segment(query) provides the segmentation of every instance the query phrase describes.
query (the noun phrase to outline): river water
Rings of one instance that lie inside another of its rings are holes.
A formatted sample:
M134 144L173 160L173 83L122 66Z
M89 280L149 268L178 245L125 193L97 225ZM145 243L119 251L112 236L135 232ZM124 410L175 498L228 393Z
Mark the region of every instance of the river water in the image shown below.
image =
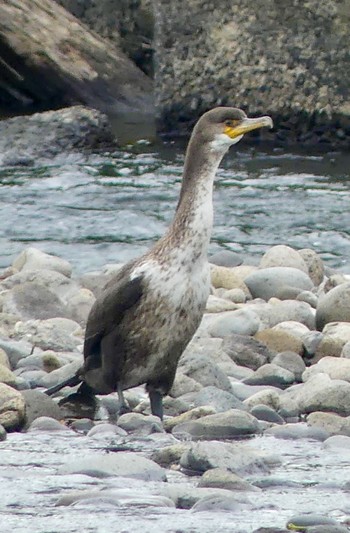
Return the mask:
M0 267L6 267L26 246L33 245L47 252L60 255L73 263L75 272L92 271L107 263L116 262L121 263L143 252L162 234L172 218L179 193L185 145L170 142L156 145L138 144L111 154L100 154L87 157L76 155L66 156L51 162L40 162L33 168L0 168ZM261 255L273 244L286 244L296 248L311 248L318 252L329 266L349 272L350 250L350 221L349 206L350 184L350 155L342 153L299 153L278 149L266 149L246 146L242 143L238 149L232 148L219 171L214 194L215 220L210 253L226 248L241 253L247 263L257 263Z

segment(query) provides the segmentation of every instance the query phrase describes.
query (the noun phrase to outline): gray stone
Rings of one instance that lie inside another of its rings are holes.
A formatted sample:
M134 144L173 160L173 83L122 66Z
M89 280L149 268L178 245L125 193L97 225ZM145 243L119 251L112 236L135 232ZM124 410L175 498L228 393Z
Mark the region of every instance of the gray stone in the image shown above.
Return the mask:
M59 272L65 276L70 277L72 272L72 267L69 262L64 259L46 253L33 247L28 247L13 261L13 267L20 271L23 270L35 270L44 269L53 270Z
M331 436L324 441L323 445L325 448L332 449L345 449L350 452L350 436L340 435L334 435L336 436Z
M157 449L152 452L151 459L161 466L169 468L173 464L178 465L183 454L190 445L186 443L176 443L176 444Z
M67 317L68 313L65 306L53 292L42 285L34 282L28 282L16 286L5 294L3 305L3 310L8 313L16 314L21 320L38 319L45 319L59 317Z
M303 384L298 393L297 400L302 413L309 413L315 411L327 411L336 413L342 416L350 416L350 383L343 380L331 380L327 374L317 374L309 378L307 382Z
M182 372L204 386L215 386L225 391L231 392L231 385L229 379L219 367L207 357L203 355L199 356L195 354L187 353L181 358L179 367Z
M0 383L0 423L6 430L11 431L20 429L23 425L25 420L25 402L22 394L6 384Z
M310 249L302 249L297 251L303 259L306 264L308 269L308 273L310 278L317 287L323 281L324 275L324 267L323 262L321 258L314 250Z
M166 418L163 422L164 429L167 431L172 431L176 426L180 426L185 423L191 422L191 421L199 419L208 415L216 414L215 409L210 406L202 406L196 407L188 410L180 415L169 418ZM181 431L177 432L178 436L181 436Z
M197 408L199 406L204 406L208 405L213 407L216 412L222 412L226 411L230 409L238 409L245 410L247 409L243 402L236 397L232 394L228 392L224 391L213 386L208 386L201 389L194 397L194 404Z
M54 386L72 376L73 376L82 364L83 360L82 354L78 354L77 360L47 374L41 378L40 382L40 386L47 388Z
M269 268L260 269L250 274L245 280L245 282L251 293L254 298L261 298L267 301L272 297L276 296L277 292L283 287L289 286L303 290L310 290L313 288L313 284L308 275L298 269L289 267L271 267Z
M209 495L204 497L195 503L191 510L193 512L206 512L225 511L236 512L242 509L242 504L232 495L223 495Z
M55 432L73 432L68 427L61 423L57 420L48 416L41 416L34 419L27 429L28 432L50 432L48 433Z
M215 468L221 468L226 469L237 474L267 473L277 459L261 452L256 451L252 447L248 447L243 444L222 442L209 441L207 442L200 442L191 444L189 448L183 453L180 463L182 467L195 472L203 472Z
M120 427L114 424L108 423L99 423L90 429L87 434L88 437L98 438L103 437L114 437L118 436L123 437L127 435L127 432Z
M158 432L164 432L160 419L158 417L149 415L150 416L145 416L141 414L137 413L128 413L121 415L118 419L118 426L124 430L129 433L135 433L144 435L148 435L152 433Z
M28 427L31 425L34 420L40 417L50 417L51 419L62 420L62 412L56 402L52 400L49 396L39 391L35 390L28 390L26 391L22 391L22 395L24 399L25 403L25 426Z
M203 386L197 381L191 377L188 376L179 370L178 370L176 374L174 382L171 389L169 393L172 397L177 398L189 393L195 392L200 390Z
M2 441L6 440L7 436L7 433L4 427L0 424L0 441Z
M267 327L272 328L278 324L291 321L298 322L305 325L309 329L315 329L315 316L314 311L308 303L294 300L286 300L282 301L278 300L270 300L269 304L255 305L254 308L256 313L260 318L261 322Z
M259 420L268 422L281 425L285 423L284 419L273 409L270 407L262 404L258 404L251 408L250 412L253 416Z
M318 297L313 293L310 291L302 291L296 296L296 300L301 301L303 301L309 304L312 308L316 309L318 301Z
M275 387L268 386L262 385L249 385L239 382L235 382L237 383L232 383L232 390L234 395L246 403L245 400L251 397L257 393L264 391L264 392L273 391L277 393L281 393L281 390ZM260 400L259 403L263 403Z
M345 343L342 349L340 357L345 358L350 359L350 341L349 341Z
M344 435L350 437L350 417L344 417L333 413L321 412L312 412L307 417L307 424L312 427L318 427L326 431L330 436L337 435Z
M265 253L261 259L259 267L263 269L271 267L289 267L298 269L308 274L308 268L303 258L297 251L290 247L285 245L276 245L271 248Z
M256 370L252 376L244 379L243 383L250 385L269 385L280 388L285 388L290 385L294 382L295 378L294 374L288 370L277 365L272 363L267 363Z
M275 354L273 351L269 350L265 344L255 339L239 335L231 335L225 338L223 342L222 348L230 357L233 361L239 365L245 366L254 370L255 370L264 364L270 361Z
M210 324L208 330L213 337L221 337L221 338L235 334L242 335L254 335L258 330L260 326L260 320L256 313L252 310L247 308L226 312Z
M218 488L235 491L259 491L258 487L255 487L236 474L227 469L221 468L214 468L204 472L199 481L198 487Z
M266 429L264 433L282 439L292 439L290 440L299 439L309 439L323 441L329 437L329 435L324 429L315 427L310 427L302 423L295 424L288 424L275 426L270 428Z
M308 381L310 378L316 374L321 373L327 374L331 379L337 379L346 381L350 382L350 360L345 358L326 356L321 359L315 364L305 370L302 376L304 382Z
M66 302L69 297L79 291L80 288L76 281L73 280L60 272L46 268L33 270L31 269L24 269L1 281L0 286L3 289L12 289L17 286L27 283L33 283L42 285L48 290L54 293L58 297L60 301Z
M92 306L96 298L91 291L85 288L81 288L81 289L70 297L67 301L67 306L69 315L69 319L70 318L78 323L82 326L85 327L88 316Z
M317 329L322 331L326 324L332 322L350 322L350 282L343 283L335 287L325 294L320 296L316 310L316 323Z
M301 377L306 367L304 361L300 355L294 352L288 351L278 353L272 360L272 363L288 370L294 374L295 380L301 381Z
M164 471L157 463L132 452L119 452L117 453L103 454L95 453L82 458L77 457L77 460L72 460L67 464L61 467L58 473L63 474L75 474L79 473L96 477L108 477L113 476L128 477L146 481L166 481L166 476Z
M331 356L340 357L342 350L344 346L350 339L350 322L332 322L325 325L323 329L323 335L316 349L315 356L316 360L326 356Z
M280 407L280 397L281 391L277 389L265 387L264 389L257 392L250 396L244 400L244 403L251 411L255 406L264 405L274 410L274 411L278 411Z
M214 414L203 417L197 420L183 423L176 426L173 430L174 435L187 433L196 439L226 439L231 438L244 437L258 433L262 430L257 419L248 413L237 409L231 409L223 413Z
M2 339L0 337L0 346L6 353L8 357L10 362L11 368L16 368L18 361L23 358L31 354L34 346L30 343L23 340L17 341L18 340Z
M209 262L218 266L233 267L243 264L243 259L241 255L235 252L228 250L223 250L213 254L209 258Z
M45 350L50 349L57 351L74 351L78 345L83 343L81 327L74 321L64 318L53 318L45 320L29 320L25 322L18 322L16 326L16 332L17 336L28 340L37 346Z
M12 387L17 388L17 380L16 376L10 369L5 366L0 364L0 383L4 383Z

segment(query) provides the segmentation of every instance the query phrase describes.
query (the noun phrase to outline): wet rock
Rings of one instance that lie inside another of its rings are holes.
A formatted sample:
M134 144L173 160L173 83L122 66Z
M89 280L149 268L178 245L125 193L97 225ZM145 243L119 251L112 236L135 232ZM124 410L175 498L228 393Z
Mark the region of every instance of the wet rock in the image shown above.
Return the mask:
M307 417L307 424L312 427L318 427L325 430L330 436L337 435L344 435L350 437L350 417L344 417L333 413L319 412L312 412Z
M303 381L307 381L316 374L320 373L324 373L328 375L331 379L338 379L350 382L350 360L348 359L337 357L326 356L321 359L315 364L305 370L302 376Z
M269 385L280 388L285 388L294 382L295 378L293 373L286 369L272 363L267 363L256 370L252 376L243 380L243 383L250 385Z
M310 279L311 279L316 287L323 281L324 275L324 267L323 262L319 255L315 251L311 249L302 249L297 251L303 259L307 266Z
M33 247L28 247L13 261L13 267L19 271L24 270L52 270L60 273L67 277L70 277L72 272L72 267L68 261L59 257L51 255Z
M265 430L265 434L271 435L276 438L285 439L307 439L323 441L327 439L329 435L326 431L320 428L314 427L310 427L302 423L295 424L288 424L276 426L269 428Z
M271 267L289 267L301 270L303 272L308 273L308 268L303 258L297 251L290 247L285 245L276 245L271 248L265 253L261 259L259 267L263 269Z
M279 290L284 287L291 287L303 290L311 290L313 287L313 283L307 274L296 268L286 267L274 267L259 269L249 275L244 280L249 290L254 298L261 298L267 301L272 297L276 296Z
M12 431L20 429L23 425L25 420L25 402L22 394L6 384L0 383L0 424L8 431Z
M176 426L180 426L185 423L197 420L201 418L209 415L216 414L214 407L205 405L205 406L196 407L185 412L177 416L166 419L163 422L164 429L167 431L172 431Z
M17 315L21 320L38 319L45 319L59 317L68 317L68 313L65 304L57 297L55 293L38 283L32 282L28 282L15 286L5 294L3 304L3 312L10 313Z
M173 432L174 436L178 433L187 433L196 439L226 439L231 438L244 437L258 433L260 433L261 429L259 423L256 418L245 412L235 409L231 409L223 413L214 414L203 417L195 421L186 422L175 426Z
M225 338L223 342L222 348L230 357L233 361L239 365L245 366L254 370L255 370L272 359L274 352L269 349L264 343L252 338L241 335L231 335Z
M225 511L236 512L242 509L242 503L238 501L233 495L223 495L209 495L202 498L198 501L197 501L190 511L195 512L206 512Z
M82 343L82 337L83 333L81 327L75 322L69 319L63 318L52 318L45 320L29 320L25 322L18 322L16 326L16 335L27 340L44 350L51 349L58 351L73 351L78 345Z
M28 390L26 391L22 391L22 395L24 399L25 403L25 427L29 427L37 418L45 417L49 417L51 419L62 420L62 412L56 402L52 400L49 396L39 391L35 390Z
M225 391L231 392L231 385L228 378L220 368L207 357L203 355L199 355L187 353L181 357L179 368L182 372L204 386L215 386Z
M7 433L4 427L0 424L0 441L5 441L7 437Z
M180 463L183 468L197 472L204 472L214 468L226 469L237 474L242 474L267 472L277 459L262 453L258 452L252 448L244 446L243 444L222 442L209 441L205 442L192 443L182 456Z
M186 443L178 443L173 445L172 445L156 450L152 451L151 459L161 466L169 468L172 464L179 464L181 457L185 451L190 445Z
M337 525L337 521L327 516L310 513L311 514L295 515L289 519L286 525L288 529L296 530L296 531L305 529L317 525Z
M228 311L218 318L213 321L209 326L208 331L214 337L221 337L221 338L235 334L242 335L254 335L258 330L260 326L260 320L256 313L250 309L244 308L233 311Z
M98 423L88 431L87 436L95 438L106 437L114 437L118 436L123 437L127 435L126 431L120 427L114 424L108 423Z
M135 453L131 452L117 452L119 453L101 454L95 453L95 454L74 460L59 469L59 474L75 474L79 473L99 478L114 476L127 477L134 478L146 481L166 481L166 476L164 470L154 462Z
M236 474L227 469L221 468L214 468L204 472L199 481L198 487L218 488L235 491L258 491L259 489L255 487Z
M232 394L228 392L224 391L212 386L202 388L195 396L194 399L194 403L196 407L203 406L209 406L213 407L216 412L222 412L226 411L230 409L237 409L246 410L246 408L242 401L237 398Z
M135 413L127 413L122 415L118 419L118 426L125 430L128 433L134 433L138 434L147 435L157 432L164 432L161 421L158 417L149 415L150 416L145 416L141 414Z
M333 435L335 436L331 436L324 441L323 446L326 448L330 449L334 449L336 450L340 448L345 450L350 451L350 436L342 435Z
M55 432L72 431L57 420L48 416L41 416L34 419L27 429L28 432L40 432L38 431L47 432Z
M279 353L272 359L272 363L288 370L293 373L296 381L301 381L303 372L304 372L306 367L304 362L301 356L295 352L289 351L284 351Z
M258 404L251 408L250 412L253 416L259 420L281 425L285 423L284 419L272 408L262 404Z
M317 329L322 331L325 325L331 322L350 322L350 284L348 281L347 283L343 283L335 287L325 294L320 296L316 310L316 323Z

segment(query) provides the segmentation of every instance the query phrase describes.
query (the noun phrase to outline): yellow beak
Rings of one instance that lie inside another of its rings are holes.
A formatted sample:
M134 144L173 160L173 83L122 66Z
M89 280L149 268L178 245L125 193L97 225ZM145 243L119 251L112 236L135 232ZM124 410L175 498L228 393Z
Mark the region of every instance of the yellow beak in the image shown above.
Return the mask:
M253 130L263 127L268 127L273 128L273 122L271 117L267 116L255 118L246 118L241 121L239 125L233 127L227 126L225 127L224 132L227 135L232 139L242 135Z

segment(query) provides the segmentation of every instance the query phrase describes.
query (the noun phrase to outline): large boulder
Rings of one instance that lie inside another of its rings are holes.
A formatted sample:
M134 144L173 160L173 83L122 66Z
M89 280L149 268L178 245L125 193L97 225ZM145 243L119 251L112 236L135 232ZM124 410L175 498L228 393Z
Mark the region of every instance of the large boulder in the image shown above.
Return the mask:
M157 57L156 96L162 130L169 130L186 125L205 110L216 105L239 105L253 114L272 114L275 120L277 136L280 141L311 143L319 141L349 145L349 120L350 110L345 87L350 84L347 51L350 45L349 22L347 7L336 0L310 0L289 4L287 16L281 3L268 0L262 5L248 0L205 2L201 0L156 0L154 4L156 17L155 45ZM257 135L268 138L275 133L261 130Z
M4 106L18 109L39 106L48 109L54 105L58 107L79 103L91 106L101 111L121 112L130 111L149 112L152 107L152 82L119 48L90 30L69 12L52 0L37 0L29 2L18 2L14 0L0 1L0 45L1 51L0 78L7 81L1 84L0 101Z

